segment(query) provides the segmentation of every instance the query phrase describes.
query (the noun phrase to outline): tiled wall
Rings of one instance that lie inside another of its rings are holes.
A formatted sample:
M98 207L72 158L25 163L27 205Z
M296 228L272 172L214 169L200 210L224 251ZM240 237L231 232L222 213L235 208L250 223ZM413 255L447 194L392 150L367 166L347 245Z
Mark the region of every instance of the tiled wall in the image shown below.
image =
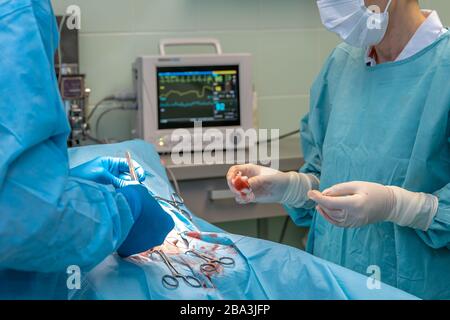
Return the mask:
M324 58L337 42L336 38L322 29L314 0L52 0L56 14L61 14L69 4L78 4L82 11L82 27L80 37L80 47L81 71L87 74L88 84L92 90L91 103L95 103L104 96L118 91L131 90L132 86L131 73L131 64L139 54L158 54L158 42L160 38L175 37L215 37L221 41L225 52L251 52L254 56L254 82L259 98L259 127L272 128L281 128L283 132L297 128L301 116L307 111L309 87ZM102 135L120 139L129 132L129 122L123 120L123 112L119 111L105 116L100 131Z
M251 52L254 56L254 82L259 98L259 126L266 128L279 128L284 132L298 128L299 118L307 112L309 87L327 55L338 42L336 37L323 29L314 0L52 0L56 13L61 14L69 4L78 4L82 11L82 28L80 37L81 71L87 74L88 84L92 90L91 104L111 93L132 89L131 64L139 54L158 54L158 39L169 37L215 37L221 41L225 52ZM125 116L118 111L105 117L100 131L102 135L114 138L126 138L132 126L132 115ZM432 7L438 9L444 21L450 21L450 2L446 0L427 0L421 2L424 7Z

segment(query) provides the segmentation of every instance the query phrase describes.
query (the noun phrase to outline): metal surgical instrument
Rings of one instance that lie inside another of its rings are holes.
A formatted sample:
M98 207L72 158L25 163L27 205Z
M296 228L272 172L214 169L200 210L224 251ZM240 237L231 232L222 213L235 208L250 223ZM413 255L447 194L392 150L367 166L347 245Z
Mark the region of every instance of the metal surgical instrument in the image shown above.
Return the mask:
M174 207L182 214L192 222L193 222L193 218L191 214L186 210L181 207L185 205L184 200L178 193L174 192L171 195L171 199L166 199L162 197L156 196L154 196L154 199L162 201L167 203L173 206ZM126 155L126 159L129 167L129 171L132 181L139 181L133 162L131 155L131 154L128 150L125 155Z
M198 288L202 287L201 281L197 278L193 276L188 275L184 275L178 272L164 252L160 251L153 251L152 253L158 254L171 273L163 276L162 279L162 284L167 288L171 289L175 289L179 287L179 282L178 278L182 279L189 286L194 288Z
M205 261L207 261L206 262L200 265L200 270L207 273L211 272L218 271L218 265L227 266L233 266L235 265L235 261L233 258L229 257L223 257L216 259L194 250L189 250L184 254L189 255L187 254L193 255Z
M186 205L183 198L178 194L174 192L171 194L171 198L170 200L162 197L156 196L153 197L157 200L159 200L165 202L171 205L176 208L179 212L189 219L189 221L193 222L193 218L191 214L186 210L181 207Z
M138 177L135 170L132 158L131 159L131 154L128 150L126 153L126 159L129 167L129 171L132 181L138 181Z

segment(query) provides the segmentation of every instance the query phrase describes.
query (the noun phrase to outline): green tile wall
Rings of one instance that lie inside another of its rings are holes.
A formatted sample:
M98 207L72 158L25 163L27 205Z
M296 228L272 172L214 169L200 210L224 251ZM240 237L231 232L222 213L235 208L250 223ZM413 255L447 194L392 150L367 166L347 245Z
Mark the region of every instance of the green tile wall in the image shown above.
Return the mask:
M298 128L298 119L307 112L309 87L318 71L324 58L337 42L336 38L327 34L322 28L314 0L130 0L52 0L56 14L62 14L69 4L79 5L82 11L82 27L80 35L80 47L81 71L87 74L88 84L92 91L91 104L94 104L104 96L119 91L132 90L131 65L137 56L143 54L158 54L158 39L169 37L215 37L221 41L225 52L251 52L254 56L254 82L259 98L259 119L260 127L279 128L284 132ZM102 121L99 131L101 136L119 139L130 137L133 124L133 113L129 112L118 116L109 113ZM127 121L123 124L119 121L125 117ZM193 52L193 48L185 48L189 52Z

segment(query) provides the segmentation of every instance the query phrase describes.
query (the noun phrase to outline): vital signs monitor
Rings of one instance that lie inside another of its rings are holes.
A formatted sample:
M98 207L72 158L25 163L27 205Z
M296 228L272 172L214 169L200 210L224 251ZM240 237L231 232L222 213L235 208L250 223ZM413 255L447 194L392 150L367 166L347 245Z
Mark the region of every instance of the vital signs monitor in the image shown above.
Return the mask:
M233 129L241 129L246 130L252 127L253 123L252 97L253 93L251 75L251 54L223 54L219 43L213 39L204 39L174 40L162 40L160 48L161 56L142 56L138 58L135 64L139 110L138 115L138 129L140 138L153 143L160 152L169 152L183 137L174 134L175 130L193 136L197 131L193 129L200 124L204 132L211 128L218 130L223 133L224 139L233 139L232 143L224 141L225 148L230 147L237 148L239 144L235 136L225 134ZM204 44L215 44L217 54L179 55L165 55L165 47L169 45ZM191 145L191 151L199 151L203 147Z

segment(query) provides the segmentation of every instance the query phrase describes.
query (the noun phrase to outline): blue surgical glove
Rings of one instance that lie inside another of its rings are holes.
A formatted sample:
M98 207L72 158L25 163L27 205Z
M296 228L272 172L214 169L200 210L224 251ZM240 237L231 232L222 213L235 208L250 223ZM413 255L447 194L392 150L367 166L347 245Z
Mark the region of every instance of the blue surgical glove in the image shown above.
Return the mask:
M129 168L127 160L125 158L103 157L99 157L95 159L85 163L70 170L70 176L92 181L103 184L110 184L117 188L122 188L128 185L137 183L132 181L131 180L129 174ZM139 180L141 182L145 180L145 171L137 162L133 161L136 173Z
M157 201L151 196L146 188L140 185L131 185L118 190L126 199L130 207L134 220L134 224L129 233L126 239L117 250L120 256L125 257L135 254L144 252L162 244L169 233L175 225L170 215L164 211Z

